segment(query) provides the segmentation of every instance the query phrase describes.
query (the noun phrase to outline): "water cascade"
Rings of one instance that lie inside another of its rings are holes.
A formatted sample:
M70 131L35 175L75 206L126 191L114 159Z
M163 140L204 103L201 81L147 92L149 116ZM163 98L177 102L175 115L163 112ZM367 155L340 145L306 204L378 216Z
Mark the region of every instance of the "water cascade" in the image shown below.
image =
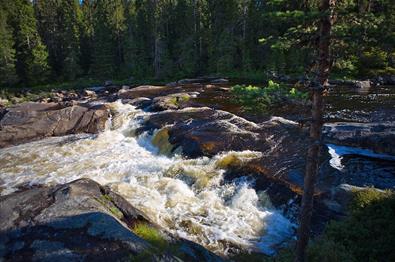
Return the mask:
M168 135L166 129L160 130L157 137L145 133L137 137L134 132L141 123L141 119L148 114L129 105L118 102L110 104L112 116L106 131L98 135L81 134L50 138L0 150L0 183L2 195L9 194L22 185L51 184L66 183L82 177L90 178L104 185L108 185L126 199L155 223L164 227L168 232L196 242L219 254L226 254L232 246L257 250L272 255L276 246L293 236L295 226L278 211L272 208L264 192L256 192L246 179L241 178L225 183L223 179L224 170L231 161L239 163L259 156L259 152L244 151L240 152L230 152L218 155L212 158L184 159L180 155L167 156L172 149L162 141ZM154 145L162 145L160 150Z

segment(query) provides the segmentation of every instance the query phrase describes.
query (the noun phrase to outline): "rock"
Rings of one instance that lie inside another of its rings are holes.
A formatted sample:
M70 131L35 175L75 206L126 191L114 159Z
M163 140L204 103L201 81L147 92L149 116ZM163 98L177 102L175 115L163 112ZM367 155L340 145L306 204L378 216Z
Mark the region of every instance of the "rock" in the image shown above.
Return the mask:
M296 123L283 121L278 118L274 118L270 121L258 124L224 111L207 108L185 108L185 109L174 111L167 111L151 115L146 120L144 127L138 130L139 131L159 129L168 125L172 125L169 131L170 136L169 140L175 147L182 146L184 154L190 157L204 156L212 156L224 151L235 150L257 150L263 152L270 149L271 145L266 136L269 132L271 137L277 130L280 134L285 132L289 132L288 128L293 129L296 133L300 131Z
M96 93L102 95L106 95L110 93L114 93L120 90L120 87L115 85L111 85L100 86L87 88L86 90L94 91Z
M91 87L85 90L88 90L93 91L97 93L101 93L105 91L106 89L106 87L104 86L98 86L94 87Z
M383 123L355 123L340 122L336 123L328 123L324 125L325 142L340 145L349 146L371 150L377 153L382 153L395 155L395 126L393 122Z
M395 85L395 75L390 75L392 76L388 76L386 84L391 85Z
M156 97L154 98L152 103L149 108L150 111L156 111L173 110L180 109L191 97L196 96L196 93L177 93L175 94L171 94L166 96L162 96Z
M173 82L166 84L166 86L171 87L175 87L185 85L193 85L198 84L196 85L207 84L226 84L229 82L228 80L224 78L212 77L200 77L198 78L182 79L175 82Z
M150 261L199 261L203 259L207 261L221 261L220 258L196 244L180 239L177 253L182 259L173 255L173 251L159 250L135 234L127 227L141 221L149 223L140 212L119 195L89 179L80 179L64 185L37 187L27 189L0 198L0 229L1 233L0 242L0 260L21 261L51 261L55 260L68 261L104 261L108 260L125 261L144 258Z
M13 97L10 99L10 100L12 104L19 104L23 102L25 100L23 98L19 97L15 97L17 96Z
M145 86L140 86L127 90L120 90L120 92L118 92L118 97L122 99L133 99L141 97L145 97L152 98L161 94L161 92L162 92L166 91L167 87L163 86L155 86L143 85Z
M373 82L374 82L375 85L381 85L385 84L385 79L381 76L379 76L375 78Z
M129 231L126 225L120 220L123 215L109 198L102 193L102 188L96 183L87 179L82 179L65 185L59 186L34 188L0 198L0 228L2 235L0 242L4 248L0 255L4 259L10 259L14 261L33 260L47 261L55 259L61 259L71 261L87 261L95 259L99 256L103 259L119 259L139 254L150 248L150 244ZM136 211L134 219L138 219L138 211Z
M350 80L334 79L330 79L329 82L330 85L339 86L354 86L356 85L356 81L354 80Z
M180 85L187 85L197 83L202 83L207 81L201 78L197 78L195 79L184 79L177 81L177 84Z
M112 86L113 84L114 83L110 80L108 80L104 82L104 87Z
M0 147L10 146L50 136L60 136L68 134L83 133L97 133L104 130L106 121L109 117L109 112L104 105L89 106L88 104L74 105L66 107L55 103L25 103L7 109L5 113L0 120Z
M159 97L182 92L182 88L178 87L174 88L166 86L158 86L142 85L144 86L140 86L127 90L122 90L118 93L118 97L121 99L133 99L141 97L152 98Z
M363 89L369 89L371 86L371 82L370 80L366 80L364 81L356 81L355 83L355 87Z
M0 98L0 107L5 107L9 104L9 100L8 99L4 99Z
M171 82L166 84L167 87L175 87L179 86L178 82L176 80L175 82Z
M137 107L138 108L145 108L149 106L152 102L152 99L144 97L138 97L140 98L130 99L122 99L122 103L127 104L129 104Z
M211 157L222 152L250 150L260 152L260 156L241 166L229 166L224 178L231 180L241 176L254 177L256 191L263 190L269 195L271 200L276 207L284 208L286 213L294 214L302 195L305 169L305 157L309 144L307 130L300 127L294 122L278 117L273 117L268 121L260 123L255 123L227 112L208 108L185 108L180 110L159 112L146 117L144 124L137 132L149 131L161 129L156 134L153 141L160 141L158 145L162 153L176 152L192 158L207 156ZM393 188L395 180L388 176L388 171L380 177L373 179L367 175L358 178L358 173L343 172L335 169L329 164L330 157L328 149L324 147L321 154L321 171L317 179L315 195L317 209L314 215L314 231L318 232L324 228L324 224L331 219L344 215L340 209L346 207L339 204L339 210L331 209L323 202L334 187L346 182L357 186L370 185L385 188ZM382 124L364 126L363 124L347 123L347 125L331 124L325 126L325 142L336 142L340 144L348 144L360 147L377 147L380 151L393 152L395 138L393 128ZM163 142L162 139L167 139L168 143ZM290 200L293 204L289 204Z
M97 96L95 91L91 90L84 90L83 93L83 95L87 97L94 98Z
M229 83L229 80L222 78L218 78L220 79L215 79L211 81L211 84L225 84Z

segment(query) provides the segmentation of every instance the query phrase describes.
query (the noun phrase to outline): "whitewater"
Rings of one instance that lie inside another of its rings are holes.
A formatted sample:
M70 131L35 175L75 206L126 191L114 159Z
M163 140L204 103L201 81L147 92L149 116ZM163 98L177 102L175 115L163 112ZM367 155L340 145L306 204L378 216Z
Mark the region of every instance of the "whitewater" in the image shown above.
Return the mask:
M271 254L280 246L294 236L295 225L271 205L269 197L263 191L259 192L253 189L251 179L239 178L232 181L224 181L224 162L231 158L243 162L260 156L259 152L248 151L223 153L211 158L203 157L195 159L186 159L176 153L170 156L162 155L157 147L152 142L158 132L152 134L144 133L138 136L134 132L149 114L130 105L114 102L109 105L112 115L105 131L97 135L83 134L49 138L0 150L0 181L1 195L7 195L17 190L21 186L46 185L62 184L81 178L90 178L103 185L108 185L113 190L121 195L150 220L172 234L198 243L218 254L227 255L232 248L239 248Z

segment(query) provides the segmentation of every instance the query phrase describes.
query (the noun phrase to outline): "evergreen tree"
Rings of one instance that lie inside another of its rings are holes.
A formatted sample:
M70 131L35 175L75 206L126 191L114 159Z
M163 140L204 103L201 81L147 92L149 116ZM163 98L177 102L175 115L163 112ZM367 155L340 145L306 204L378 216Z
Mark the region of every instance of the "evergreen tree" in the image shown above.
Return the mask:
M53 70L53 78L61 78L67 80L75 79L80 72L80 68L78 62L78 58L80 53L79 48L79 24L81 21L81 14L79 0L35 0L34 3L36 14L38 21L39 32L48 48L50 64Z
M7 7L8 15L13 32L13 36L15 41L16 59L16 68L17 74L20 80L25 83L34 84L45 82L47 78L50 68L48 64L48 55L46 47L43 44L37 30L37 24L32 3L27 0L16 0L11 2L7 2L1 5Z
M80 52L79 63L81 67L83 75L88 75L90 71L91 65L93 60L94 26L94 0L83 0L81 3L81 20L79 24L80 37L79 42L80 48Z
M126 23L124 1L120 0L113 1L97 0L94 13L94 53L92 69L92 73L97 77L103 78L108 77L114 77L120 70L124 63L124 52L123 47L124 33L126 29Z
M5 11L0 7L0 85L11 84L16 83L17 79L15 67L15 61L16 63L15 56L14 41L12 35L11 29L7 23L7 15Z

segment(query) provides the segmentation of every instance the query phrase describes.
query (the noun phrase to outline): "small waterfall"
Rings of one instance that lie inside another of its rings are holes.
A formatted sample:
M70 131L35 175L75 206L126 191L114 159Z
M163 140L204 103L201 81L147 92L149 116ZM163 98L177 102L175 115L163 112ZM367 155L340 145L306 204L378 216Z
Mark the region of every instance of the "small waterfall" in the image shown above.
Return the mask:
M198 243L219 254L225 254L233 247L240 247L257 250L270 254L274 253L274 247L292 237L294 225L273 208L264 192L256 192L246 179L241 178L229 183L224 183L223 178L224 170L231 164L241 164L246 160L258 157L261 153L248 151L223 153L212 158L205 157L187 160L176 154L171 156L172 146L168 142L168 130L165 128L156 132L153 137L145 133L136 138L135 131L141 124L141 119L148 114L132 106L115 102L108 105L112 115L106 131L98 135L82 134L51 138L0 150L0 168L1 194L5 195L15 191L18 185L51 184L66 183L82 177L90 178L104 185L108 185L144 213L154 222L162 226L171 233Z

